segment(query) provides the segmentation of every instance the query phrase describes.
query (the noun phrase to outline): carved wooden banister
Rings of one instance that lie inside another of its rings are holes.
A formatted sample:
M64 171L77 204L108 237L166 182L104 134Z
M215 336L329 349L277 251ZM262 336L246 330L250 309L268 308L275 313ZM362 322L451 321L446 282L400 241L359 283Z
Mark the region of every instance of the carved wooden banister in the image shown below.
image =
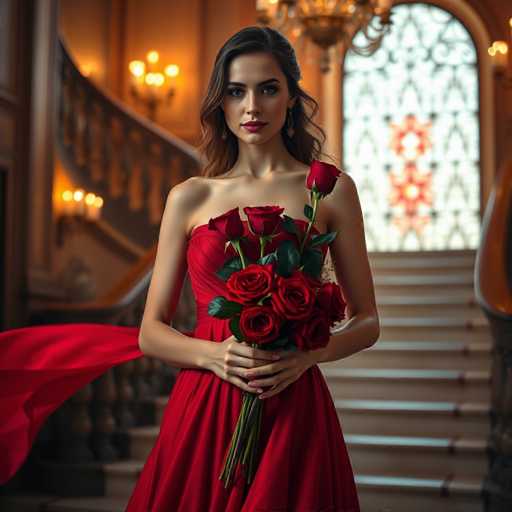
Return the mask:
M475 288L476 298L489 320L494 343L493 349L492 372L491 420L489 472L484 483L486 512L501 512L512 510L512 160L501 169L497 177L487 205L483 221L481 242L477 254L475 269Z
M62 41L59 45L59 72L57 149L59 158L74 184L103 197L105 201L102 211L102 221L107 223L135 245L148 249L155 243L166 197L170 188L188 177L199 174L200 159L196 148L179 139L128 107L80 73Z
M109 229L104 231L138 249L139 259L107 294L92 301L76 303L57 302L34 305L29 324L70 323L86 322L130 326L140 325L153 268L160 221L169 189L189 176L198 174L200 162L195 149L129 109L81 74L61 42L60 44L57 147L58 156L74 184L105 198L102 222ZM104 473L98 469L101 464L129 456L128 428L139 425L154 424L155 397L169 394L178 370L152 358L143 357L111 369L70 398L50 418L32 453L44 455L36 457L39 477L47 491L65 495L102 494L104 490ZM193 297L187 273L172 324L173 328L183 332L191 331L195 322ZM97 468L91 472L91 462Z

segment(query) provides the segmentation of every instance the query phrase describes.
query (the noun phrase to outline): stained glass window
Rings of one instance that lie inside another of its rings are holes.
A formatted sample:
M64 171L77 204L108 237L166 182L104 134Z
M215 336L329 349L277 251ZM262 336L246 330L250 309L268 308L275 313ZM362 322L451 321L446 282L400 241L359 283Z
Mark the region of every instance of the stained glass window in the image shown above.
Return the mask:
M356 182L364 215L367 247L369 251L473 249L478 245L480 225L479 119L478 74L476 49L468 31L459 20L450 13L433 5L415 3L393 6L393 26L390 34L384 36L382 47L371 57L361 57L349 51L346 56L343 85L343 166ZM357 34L356 43L363 44L362 34Z

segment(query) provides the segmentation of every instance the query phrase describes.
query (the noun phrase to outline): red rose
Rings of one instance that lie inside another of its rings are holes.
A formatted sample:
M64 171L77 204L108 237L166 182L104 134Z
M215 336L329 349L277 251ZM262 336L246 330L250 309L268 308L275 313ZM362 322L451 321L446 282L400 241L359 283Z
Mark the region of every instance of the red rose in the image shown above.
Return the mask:
M318 308L314 308L311 316L308 320L297 325L293 332L293 339L299 350L312 350L324 347L328 344L330 337L329 321L325 312Z
M305 276L301 271L295 270L290 277L278 277L275 290L271 297L272 304L275 310L284 317L291 320L302 320L308 318L314 305L315 296L314 292Z
M242 309L239 325L241 333L248 343L263 344L272 341L278 337L282 323L281 317L269 306L257 306L247 306Z
M319 192L325 196L331 192L336 184L337 178L342 172L334 165L316 160L312 161L306 182L306 187L311 190L315 184Z
M208 223L208 229L212 230L216 230L219 232L229 240L231 240L242 237L244 233L244 228L238 210L238 206L217 217L210 219Z
M273 264L262 265L251 263L245 268L231 274L226 282L226 286L228 290L228 294L230 299L241 303L246 304L256 301L268 294L274 287L274 279Z
M327 282L329 283L324 283L318 292L317 297L317 306L327 314L331 325L345 318L345 313L346 303L343 299L339 285L333 282Z
M282 221L280 216L284 210L284 208L277 206L261 206L257 207L244 207L243 209L247 216L250 229L255 234L259 236L267 236L273 234Z

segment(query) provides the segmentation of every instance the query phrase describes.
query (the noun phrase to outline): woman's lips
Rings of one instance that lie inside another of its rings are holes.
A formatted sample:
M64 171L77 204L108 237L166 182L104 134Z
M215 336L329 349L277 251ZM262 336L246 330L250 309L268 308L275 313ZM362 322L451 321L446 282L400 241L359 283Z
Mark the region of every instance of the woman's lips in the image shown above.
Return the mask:
M256 124L250 125L252 124L246 124L242 125L243 128L252 133L252 132L256 132L265 127L267 123L262 123L264 124Z

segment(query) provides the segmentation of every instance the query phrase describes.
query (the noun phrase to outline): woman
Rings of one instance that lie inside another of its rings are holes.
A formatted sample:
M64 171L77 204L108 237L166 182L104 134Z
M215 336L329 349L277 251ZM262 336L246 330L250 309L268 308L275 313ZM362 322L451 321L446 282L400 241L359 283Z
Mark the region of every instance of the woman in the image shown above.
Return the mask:
M219 51L201 111L203 134L202 150L208 162L201 177L192 177L170 190L161 224L157 253L140 331L124 327L108 333L113 342L99 356L93 346L88 352L89 364L80 378L68 382L69 393L112 365L147 354L181 368L169 398L157 438L127 505L127 512L168 511L240 511L355 512L360 510L352 470L332 398L317 363L341 359L372 345L379 337L379 324L364 237L362 215L356 189L351 177L341 172L332 191L319 205L315 229L339 232L329 247L339 281L348 304L348 320L343 330L332 336L326 348L308 351L265 351L237 341L225 320L208 316L207 305L225 284L214 274L225 257L225 242L209 223L233 208L255 205L278 205L300 226L308 196L306 181L311 162L320 155L321 142L306 130L310 125L321 131L311 120L318 104L299 87L300 72L293 49L284 37L270 28L248 27L233 35ZM264 404L258 470L248 489L243 478L236 478L232 487L225 488L219 476L241 406L242 390L261 396ZM196 300L197 322L194 332L185 334L169 327L187 268ZM15 330L0 335L5 348L0 357L8 361L19 356L19 346L28 344L28 332L44 328L18 329L18 345L11 343ZM84 337L103 337L112 326L95 326L96 332L86 331ZM58 326L47 326L58 338L56 350L63 348L66 331L57 332ZM34 418L27 414L26 430L38 428L45 417ZM25 448L18 445L18 456L11 459L11 474ZM0 442L6 446L7 435L0 429ZM19 441L20 433L10 434L11 443ZM23 366L23 356L16 363Z

